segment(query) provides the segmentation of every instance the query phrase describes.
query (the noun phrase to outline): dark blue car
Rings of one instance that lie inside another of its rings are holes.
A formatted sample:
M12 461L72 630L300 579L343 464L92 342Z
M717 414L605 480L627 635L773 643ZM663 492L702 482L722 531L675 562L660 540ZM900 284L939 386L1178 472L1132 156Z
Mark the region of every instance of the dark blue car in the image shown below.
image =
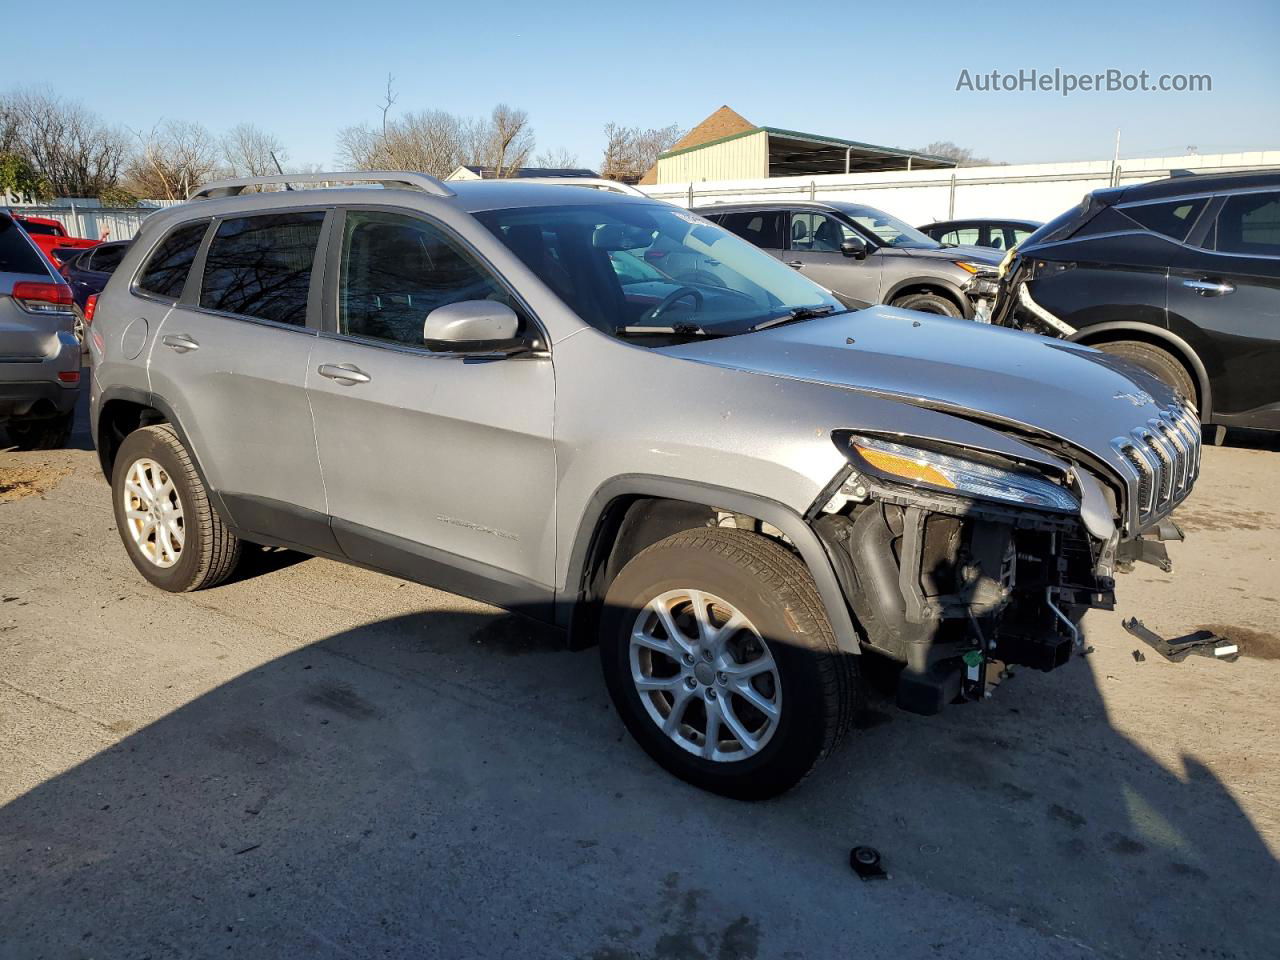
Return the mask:
M102 243L77 253L62 261L59 269L71 287L75 304L82 313L89 295L101 292L133 241L125 240Z

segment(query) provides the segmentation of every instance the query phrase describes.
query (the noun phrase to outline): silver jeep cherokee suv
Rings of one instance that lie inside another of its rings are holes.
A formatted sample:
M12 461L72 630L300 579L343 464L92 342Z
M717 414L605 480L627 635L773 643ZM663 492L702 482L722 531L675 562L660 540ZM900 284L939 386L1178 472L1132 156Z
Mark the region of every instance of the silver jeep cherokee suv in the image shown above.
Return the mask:
M192 201L153 215L102 295L91 330L93 430L124 546L143 577L171 592L214 586L233 572L243 542L288 546L445 588L560 625L576 647L598 642L610 695L633 736L667 770L710 790L748 799L773 795L798 782L846 733L861 701L863 656L896 662L900 705L925 714L985 692L987 671L1003 661L1050 670L1070 658L1084 611L1113 603L1113 572L1129 558L1159 551L1148 535L1192 489L1201 450L1194 409L1153 378L1091 348L884 306L849 313L823 289L748 243L683 208L569 185L442 183L420 174L370 172L227 180L198 190ZM289 181L381 184L245 194L243 189Z

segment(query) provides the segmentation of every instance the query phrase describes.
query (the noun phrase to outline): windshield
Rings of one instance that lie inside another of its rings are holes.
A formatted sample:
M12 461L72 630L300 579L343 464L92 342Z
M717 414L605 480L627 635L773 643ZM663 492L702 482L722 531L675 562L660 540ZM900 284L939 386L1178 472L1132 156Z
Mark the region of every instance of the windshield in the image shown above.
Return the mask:
M875 237L881 245L902 249L940 249L942 245L917 229L890 215L872 207L850 204L840 204L838 208L848 217Z
M691 212L664 204L606 203L585 205L502 209L476 213L476 217L587 323L610 334L658 338L691 335L730 335L744 333L764 322L807 311L844 312L844 307L830 294L768 254Z

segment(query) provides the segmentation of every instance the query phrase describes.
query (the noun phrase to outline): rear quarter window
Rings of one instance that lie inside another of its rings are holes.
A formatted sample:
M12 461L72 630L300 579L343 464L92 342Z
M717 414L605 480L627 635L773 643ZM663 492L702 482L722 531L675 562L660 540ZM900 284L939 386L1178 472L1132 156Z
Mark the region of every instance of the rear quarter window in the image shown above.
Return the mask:
M1180 242L1185 240L1191 227L1207 203L1205 197L1196 199L1180 199L1167 202L1143 204L1120 208L1123 214L1149 230Z
M7 217L0 217L0 272L42 275L48 276L49 271L43 259L15 221Z
M137 289L154 296L175 300L180 297L201 242L209 224L209 219L181 225L168 234L158 245L150 256L137 281Z

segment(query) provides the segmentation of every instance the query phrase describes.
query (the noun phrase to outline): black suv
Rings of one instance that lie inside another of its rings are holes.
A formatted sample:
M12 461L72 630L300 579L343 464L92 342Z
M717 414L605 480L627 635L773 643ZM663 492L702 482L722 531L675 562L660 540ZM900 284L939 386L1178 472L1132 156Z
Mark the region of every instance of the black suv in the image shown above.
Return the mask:
M1247 172L1212 176L1184 175L1130 187L1099 190L1085 197L1081 204L1044 225L1018 248L1001 281L993 322L1089 344L1141 365L1197 403L1203 424L1216 424L1219 443L1227 426L1280 430L1280 173Z
M833 293L848 306L859 308L881 303L922 312L973 319L976 305L965 289L975 275L993 269L1002 254L996 251L971 247L947 247L885 212L860 204L837 201L719 204L694 211L774 255Z

